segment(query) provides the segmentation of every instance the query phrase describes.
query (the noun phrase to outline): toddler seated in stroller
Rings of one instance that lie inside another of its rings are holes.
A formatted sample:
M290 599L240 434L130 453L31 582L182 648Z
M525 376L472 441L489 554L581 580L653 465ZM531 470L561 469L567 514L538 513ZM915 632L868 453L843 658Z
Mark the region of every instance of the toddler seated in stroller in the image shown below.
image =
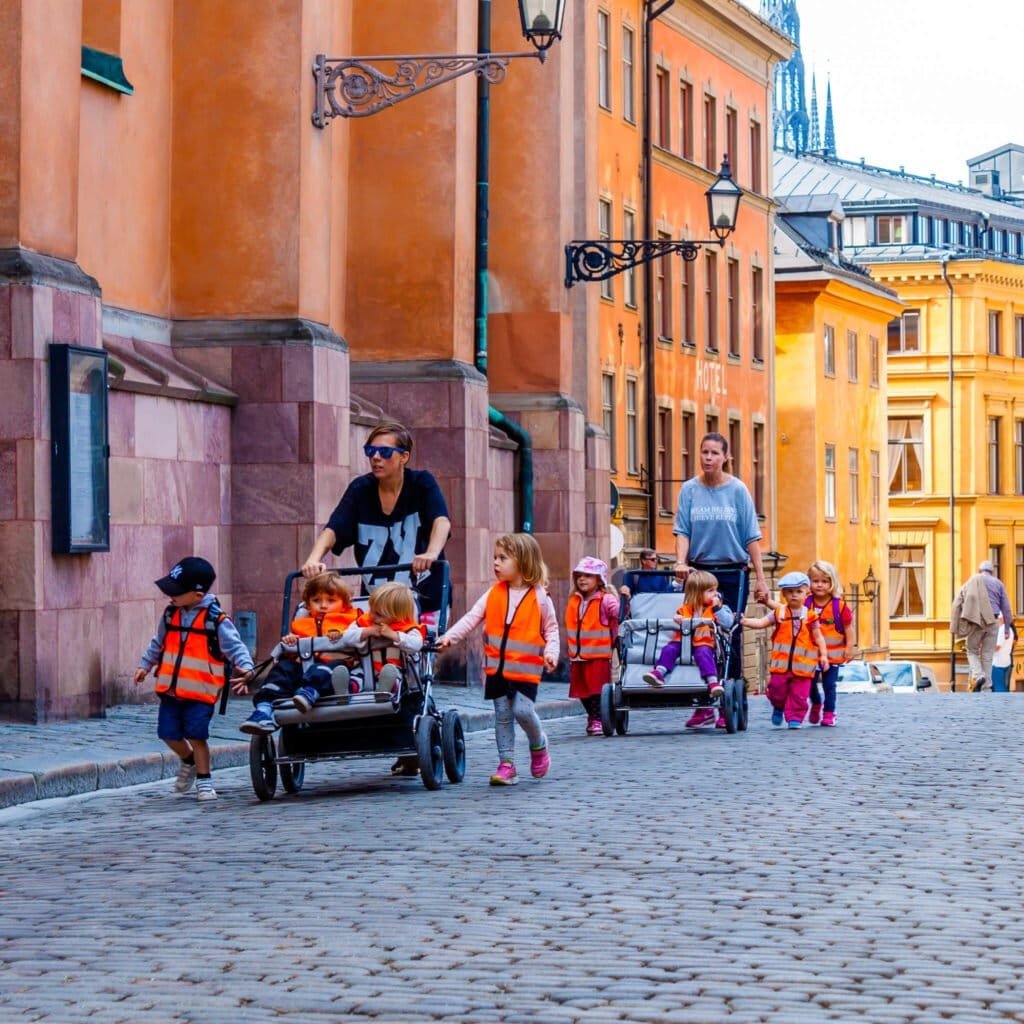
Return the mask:
M273 703L290 697L296 710L307 714L322 697L338 692L347 693L360 690L360 660L358 650L314 652L309 641L320 636L343 644L346 631L356 622L359 613L352 603L348 587L337 574L325 572L308 579L303 588L300 604L290 625L290 632L283 636L273 652L275 663L253 698L254 712L239 726L242 732L252 734L275 731L278 727L273 715Z

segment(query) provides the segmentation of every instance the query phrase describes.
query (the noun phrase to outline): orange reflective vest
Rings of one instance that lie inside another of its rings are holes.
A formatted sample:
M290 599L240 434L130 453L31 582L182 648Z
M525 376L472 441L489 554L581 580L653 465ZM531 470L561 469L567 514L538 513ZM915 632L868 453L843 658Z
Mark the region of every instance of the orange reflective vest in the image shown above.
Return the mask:
M691 646L714 647L714 631L711 627L698 624L692 629ZM705 605L698 614L689 604L683 604L677 610L676 614L685 619L703 618L715 621L715 608ZM681 638L681 633L676 633L674 639L678 642Z
M182 626L182 608L168 608L165 614L165 636L161 659L156 669L156 692L170 694L179 698L214 704L226 679L226 663L216 641L216 628L225 617L218 605L212 605L200 610L189 626Z
M349 608L342 611L328 613L321 618L314 615L301 616L293 619L290 628L294 635L301 638L328 637L332 639L340 639L340 635L357 619L358 611L354 608ZM342 661L352 661L351 656L333 652L317 652L314 656L316 661L331 663ZM338 637L331 636L337 632Z
M394 645L375 649L371 648L370 654L374 672L378 671L386 664L401 666L402 662L402 651ZM423 639L426 640L426 627L412 620L396 620L385 624L400 635L416 629ZM366 628L375 624L372 615L368 613L361 613L355 621L360 628Z
M541 627L541 611L536 588L531 588L523 597L513 613L512 622L507 622L510 597L508 584L503 582L495 585L488 592L485 609L484 634L485 672L488 676L501 674L505 679L539 684L543 670L543 656L545 641Z
M582 594L575 593L571 595L567 604L565 616L568 656L574 660L587 660L610 659L612 654L612 634L609 626L602 624L600 615L603 596L600 592L586 604L581 618L580 609L583 602Z
M818 616L813 610L802 608L794 615L787 606L775 610L777 623L773 632L770 665L770 673L775 674L790 674L801 677L813 677L818 668L819 650L811 634L812 627L818 623Z
M830 598L827 604L822 608L812 603L805 605L818 615L819 625L827 648L830 664L837 665L845 663L846 636L845 627L842 621L842 614L847 605L841 598ZM808 597L808 602L813 602L813 598Z

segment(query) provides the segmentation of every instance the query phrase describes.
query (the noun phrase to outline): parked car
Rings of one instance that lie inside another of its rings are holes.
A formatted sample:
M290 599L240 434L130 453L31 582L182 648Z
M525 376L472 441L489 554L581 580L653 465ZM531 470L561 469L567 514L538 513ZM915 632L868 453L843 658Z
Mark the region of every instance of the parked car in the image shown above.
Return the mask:
M862 660L852 660L840 666L837 682L837 693L868 693L891 692L892 687L883 677L877 668L875 663L866 662Z
M870 664L891 687L893 693L901 694L913 694L926 689L937 690L937 679L932 669L918 662L901 660L897 661L874 662Z

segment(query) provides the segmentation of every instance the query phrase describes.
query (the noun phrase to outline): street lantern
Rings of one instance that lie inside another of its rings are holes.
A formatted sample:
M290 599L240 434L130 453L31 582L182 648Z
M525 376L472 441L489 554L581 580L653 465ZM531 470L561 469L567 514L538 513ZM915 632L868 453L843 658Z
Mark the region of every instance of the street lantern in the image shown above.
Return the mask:
M736 229L739 203L742 196L742 190L732 179L728 156L725 154L718 177L706 192L710 226L720 243L724 244L726 237Z
M870 565L867 574L861 582L861 588L866 599L873 603L878 594L879 582L878 578L874 575L872 567Z
M542 53L550 47L555 40L561 39L566 4L566 0L519 0L519 6L523 35Z

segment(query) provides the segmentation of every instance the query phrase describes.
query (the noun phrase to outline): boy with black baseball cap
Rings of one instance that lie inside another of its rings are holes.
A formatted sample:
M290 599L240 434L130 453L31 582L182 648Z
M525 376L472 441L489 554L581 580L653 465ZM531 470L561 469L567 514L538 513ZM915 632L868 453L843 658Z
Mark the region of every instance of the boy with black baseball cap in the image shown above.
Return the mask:
M152 669L156 669L156 691L160 699L157 736L182 759L174 787L180 793L190 792L194 782L200 802L217 799L210 772L209 725L222 687L228 684L228 667L234 670L229 682L235 692L244 692L253 674L253 660L233 623L221 609L215 595L209 591L217 577L212 565L202 557L190 556L182 559L155 585L171 599L133 677L138 685Z

